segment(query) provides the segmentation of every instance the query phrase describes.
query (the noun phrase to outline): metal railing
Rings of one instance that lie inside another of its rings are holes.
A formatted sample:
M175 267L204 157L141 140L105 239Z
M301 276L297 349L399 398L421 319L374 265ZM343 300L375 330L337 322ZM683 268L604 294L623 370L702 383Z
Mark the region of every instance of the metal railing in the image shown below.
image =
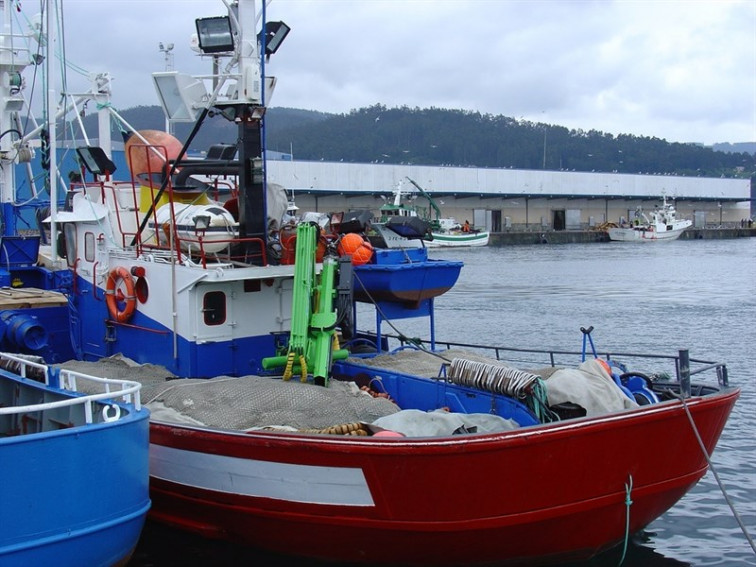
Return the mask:
M100 401L104 406L102 410L102 420L106 422L117 421L121 416L121 409L115 402L122 402L133 406L136 411L141 411L140 392L142 385L134 381L96 377L71 370L60 369L57 375L59 383L58 389L78 394L66 399L25 405L14 405L10 407L0 407L0 415L12 415L80 405L84 408L85 423L90 424L94 422L94 405ZM52 374L46 364L30 360L8 353L0 353L0 364L6 371L13 372L24 378L33 377L50 387ZM84 386L83 381L89 389L101 390L94 393L81 393L78 388Z
M601 352L597 351L597 355L607 360L640 359L648 360L653 359L667 361L674 365L676 379L685 391L690 389L690 377L705 372L714 370L717 376L717 380L720 386L725 387L729 386L728 370L725 363L717 362L694 358L690 358L687 350L681 350L675 355L671 355L625 352ZM448 348L467 348L493 353L496 360L525 363L537 363L539 359L548 361L549 366L555 366L566 357L581 357L589 355L583 351L567 350L522 348L444 341L435 339L436 348L443 347ZM430 345L432 341L395 335L382 335L386 340L393 339L399 342L402 348L408 345ZM701 365L691 369L692 364ZM523 358L527 355L534 355L527 358Z

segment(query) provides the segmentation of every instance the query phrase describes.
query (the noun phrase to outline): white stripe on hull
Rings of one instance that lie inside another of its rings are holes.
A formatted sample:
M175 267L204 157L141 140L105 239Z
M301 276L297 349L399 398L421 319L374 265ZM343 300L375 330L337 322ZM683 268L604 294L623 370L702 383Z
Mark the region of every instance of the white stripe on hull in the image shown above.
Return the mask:
M302 465L264 461L189 451L150 443L150 475L156 478L196 488L234 494L313 504L353 506L375 506L362 469L354 468Z

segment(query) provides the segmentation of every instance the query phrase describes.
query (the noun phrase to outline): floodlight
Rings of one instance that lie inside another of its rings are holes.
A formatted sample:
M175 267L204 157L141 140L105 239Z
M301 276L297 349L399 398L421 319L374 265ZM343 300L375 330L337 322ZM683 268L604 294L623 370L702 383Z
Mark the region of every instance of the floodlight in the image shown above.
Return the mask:
M113 174L116 170L116 166L105 153L103 149L99 147L78 147L76 151L84 167L91 173L95 175L108 175Z
M202 52L207 54L216 53L229 52L234 50L234 42L229 16L219 16L215 17L196 19L196 25L199 47Z
M283 42L290 30L290 26L281 21L275 22L266 22L265 29L265 54L268 55L274 54ZM258 36L258 41L262 42L262 31Z
M164 111L169 120L177 122L191 122L195 121L203 104L209 97L203 81L190 76L173 71L153 73L153 79Z

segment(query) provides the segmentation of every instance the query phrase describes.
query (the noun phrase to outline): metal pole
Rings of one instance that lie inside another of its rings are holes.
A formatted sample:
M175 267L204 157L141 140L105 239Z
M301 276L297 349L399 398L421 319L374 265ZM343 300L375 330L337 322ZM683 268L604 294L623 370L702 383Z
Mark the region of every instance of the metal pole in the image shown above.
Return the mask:
M678 367L678 377L681 388L681 395L683 398L687 398L691 397L690 366L689 351L686 349L679 350Z

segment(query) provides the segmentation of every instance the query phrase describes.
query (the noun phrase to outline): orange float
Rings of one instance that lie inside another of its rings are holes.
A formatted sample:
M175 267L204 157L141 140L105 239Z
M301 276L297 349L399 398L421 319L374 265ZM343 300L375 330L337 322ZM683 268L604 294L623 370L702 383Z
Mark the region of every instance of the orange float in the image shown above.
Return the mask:
M339 254L343 256L347 255L351 256L353 265L363 265L370 261L374 252L372 245L358 234L354 233L350 233L344 235L341 239L338 246Z
M134 178L140 178L149 174L157 174L162 173L167 160L173 160L178 158L182 148L181 142L171 134L157 130L141 130L129 138L125 144L125 152L127 164L131 173ZM155 147L156 151L147 146Z

